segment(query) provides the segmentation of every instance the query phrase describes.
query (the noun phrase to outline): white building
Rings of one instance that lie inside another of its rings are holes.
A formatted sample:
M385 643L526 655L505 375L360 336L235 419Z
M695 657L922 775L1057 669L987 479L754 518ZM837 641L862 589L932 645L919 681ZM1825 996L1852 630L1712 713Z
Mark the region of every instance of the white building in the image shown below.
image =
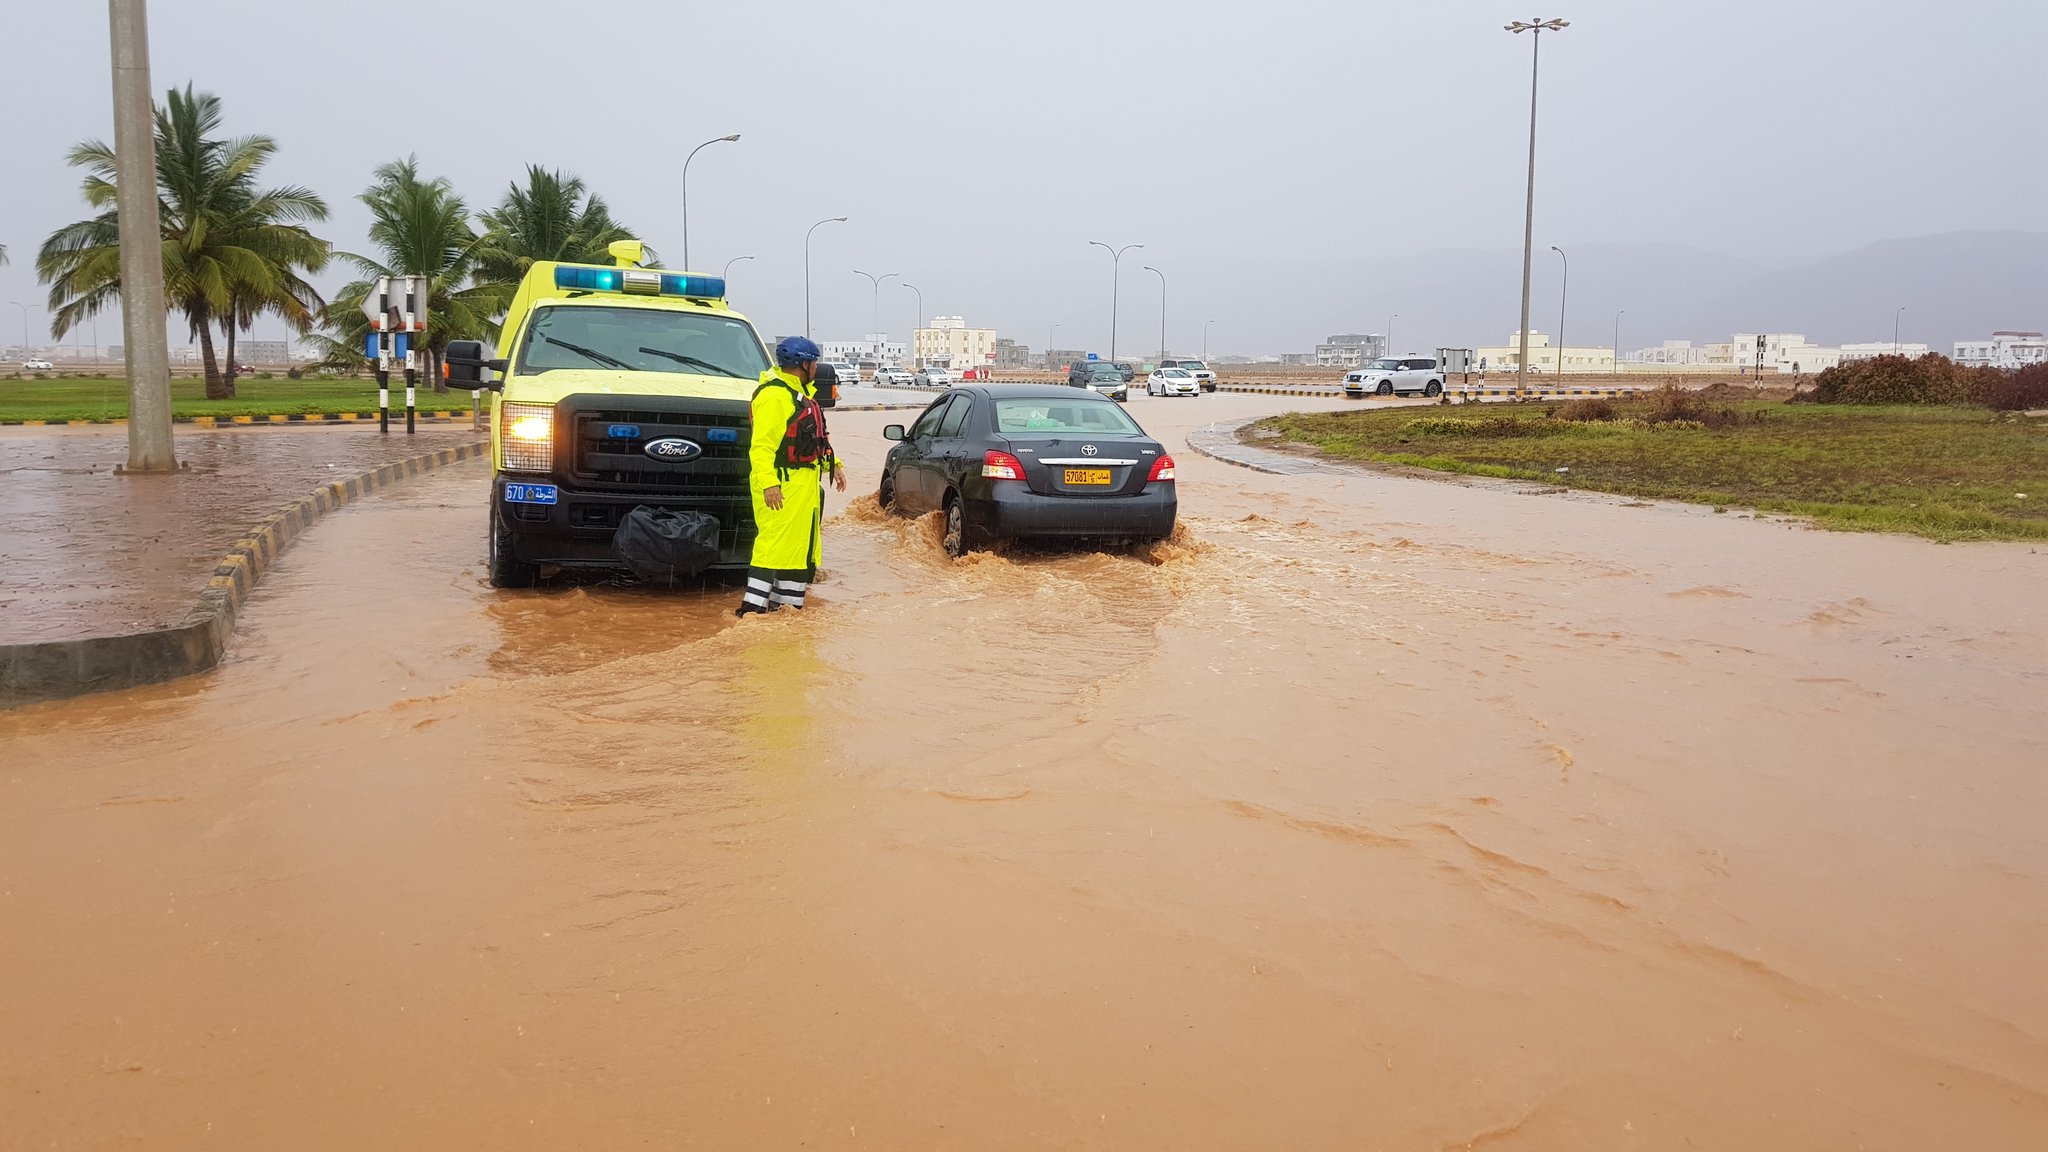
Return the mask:
M1850 344L1844 344L1841 349L1841 362L1848 363L1873 359L1882 356L1901 356L1909 358L1919 358L1931 354L1931 348L1923 343L1903 343L1884 341Z
M1551 345L1547 334L1533 330L1528 333L1529 353L1529 370L1532 374L1589 373L1611 374L1615 367L1614 349L1607 347L1556 347ZM1505 346L1475 348L1474 355L1491 372L1512 372L1518 369L1520 350L1520 332L1510 333Z
M918 366L936 365L961 370L994 365L996 357L996 331L992 329L969 328L961 316L939 316L933 318L930 327L916 329L914 334L913 347Z
M860 341L833 341L821 342L820 349L824 359L860 364L901 364L908 348L903 342L891 342L885 333L868 333Z
M1333 334L1316 346L1314 363L1322 367L1356 368L1388 354L1388 336L1380 334Z
M1959 341L1955 343L1955 362L1965 367L1994 367L2012 370L2035 364L2048 363L2048 339L2042 332L2020 331L1997 331L1987 340Z

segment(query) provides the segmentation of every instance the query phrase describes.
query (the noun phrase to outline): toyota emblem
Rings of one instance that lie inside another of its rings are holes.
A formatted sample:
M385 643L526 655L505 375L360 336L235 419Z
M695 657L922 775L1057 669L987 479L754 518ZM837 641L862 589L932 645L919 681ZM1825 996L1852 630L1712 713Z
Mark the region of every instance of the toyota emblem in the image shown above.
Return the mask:
M1080 449L1084 455L1091 456L1097 455L1098 451L1097 447L1093 445L1085 445Z

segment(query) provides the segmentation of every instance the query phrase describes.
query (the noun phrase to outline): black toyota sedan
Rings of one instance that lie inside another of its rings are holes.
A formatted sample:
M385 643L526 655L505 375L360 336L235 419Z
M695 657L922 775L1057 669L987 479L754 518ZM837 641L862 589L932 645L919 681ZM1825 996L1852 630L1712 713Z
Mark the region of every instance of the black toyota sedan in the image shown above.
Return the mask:
M954 388L933 402L911 426L888 425L884 437L899 442L886 458L878 496L883 507L906 517L944 511L946 552L957 557L997 539L1040 537L1155 540L1171 534L1177 515L1174 462L1160 443L1146 434L1121 405L1088 391L1055 386L979 385Z

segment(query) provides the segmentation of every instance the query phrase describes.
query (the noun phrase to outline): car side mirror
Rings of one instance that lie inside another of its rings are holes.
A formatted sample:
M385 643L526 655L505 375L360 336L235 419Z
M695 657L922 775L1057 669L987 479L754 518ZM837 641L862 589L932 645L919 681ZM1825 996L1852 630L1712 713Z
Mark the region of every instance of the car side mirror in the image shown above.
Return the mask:
M448 343L442 357L444 380L452 386L502 391L503 380L487 380L484 376L485 370L501 374L508 368L506 359L486 359L483 342L471 340L455 340Z
M907 430L903 424L891 424L884 427L883 435L886 440L893 441L903 441L907 439Z

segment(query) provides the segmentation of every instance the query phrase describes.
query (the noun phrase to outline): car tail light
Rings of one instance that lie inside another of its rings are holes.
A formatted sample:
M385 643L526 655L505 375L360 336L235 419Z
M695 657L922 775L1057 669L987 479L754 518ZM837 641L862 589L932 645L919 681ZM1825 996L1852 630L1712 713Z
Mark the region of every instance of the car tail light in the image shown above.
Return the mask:
M1175 481L1175 464L1171 456L1163 454L1153 462L1148 478L1148 482Z
M985 478L1000 480L1025 481L1024 466L1018 458L1010 453L994 450L986 450L981 475Z

